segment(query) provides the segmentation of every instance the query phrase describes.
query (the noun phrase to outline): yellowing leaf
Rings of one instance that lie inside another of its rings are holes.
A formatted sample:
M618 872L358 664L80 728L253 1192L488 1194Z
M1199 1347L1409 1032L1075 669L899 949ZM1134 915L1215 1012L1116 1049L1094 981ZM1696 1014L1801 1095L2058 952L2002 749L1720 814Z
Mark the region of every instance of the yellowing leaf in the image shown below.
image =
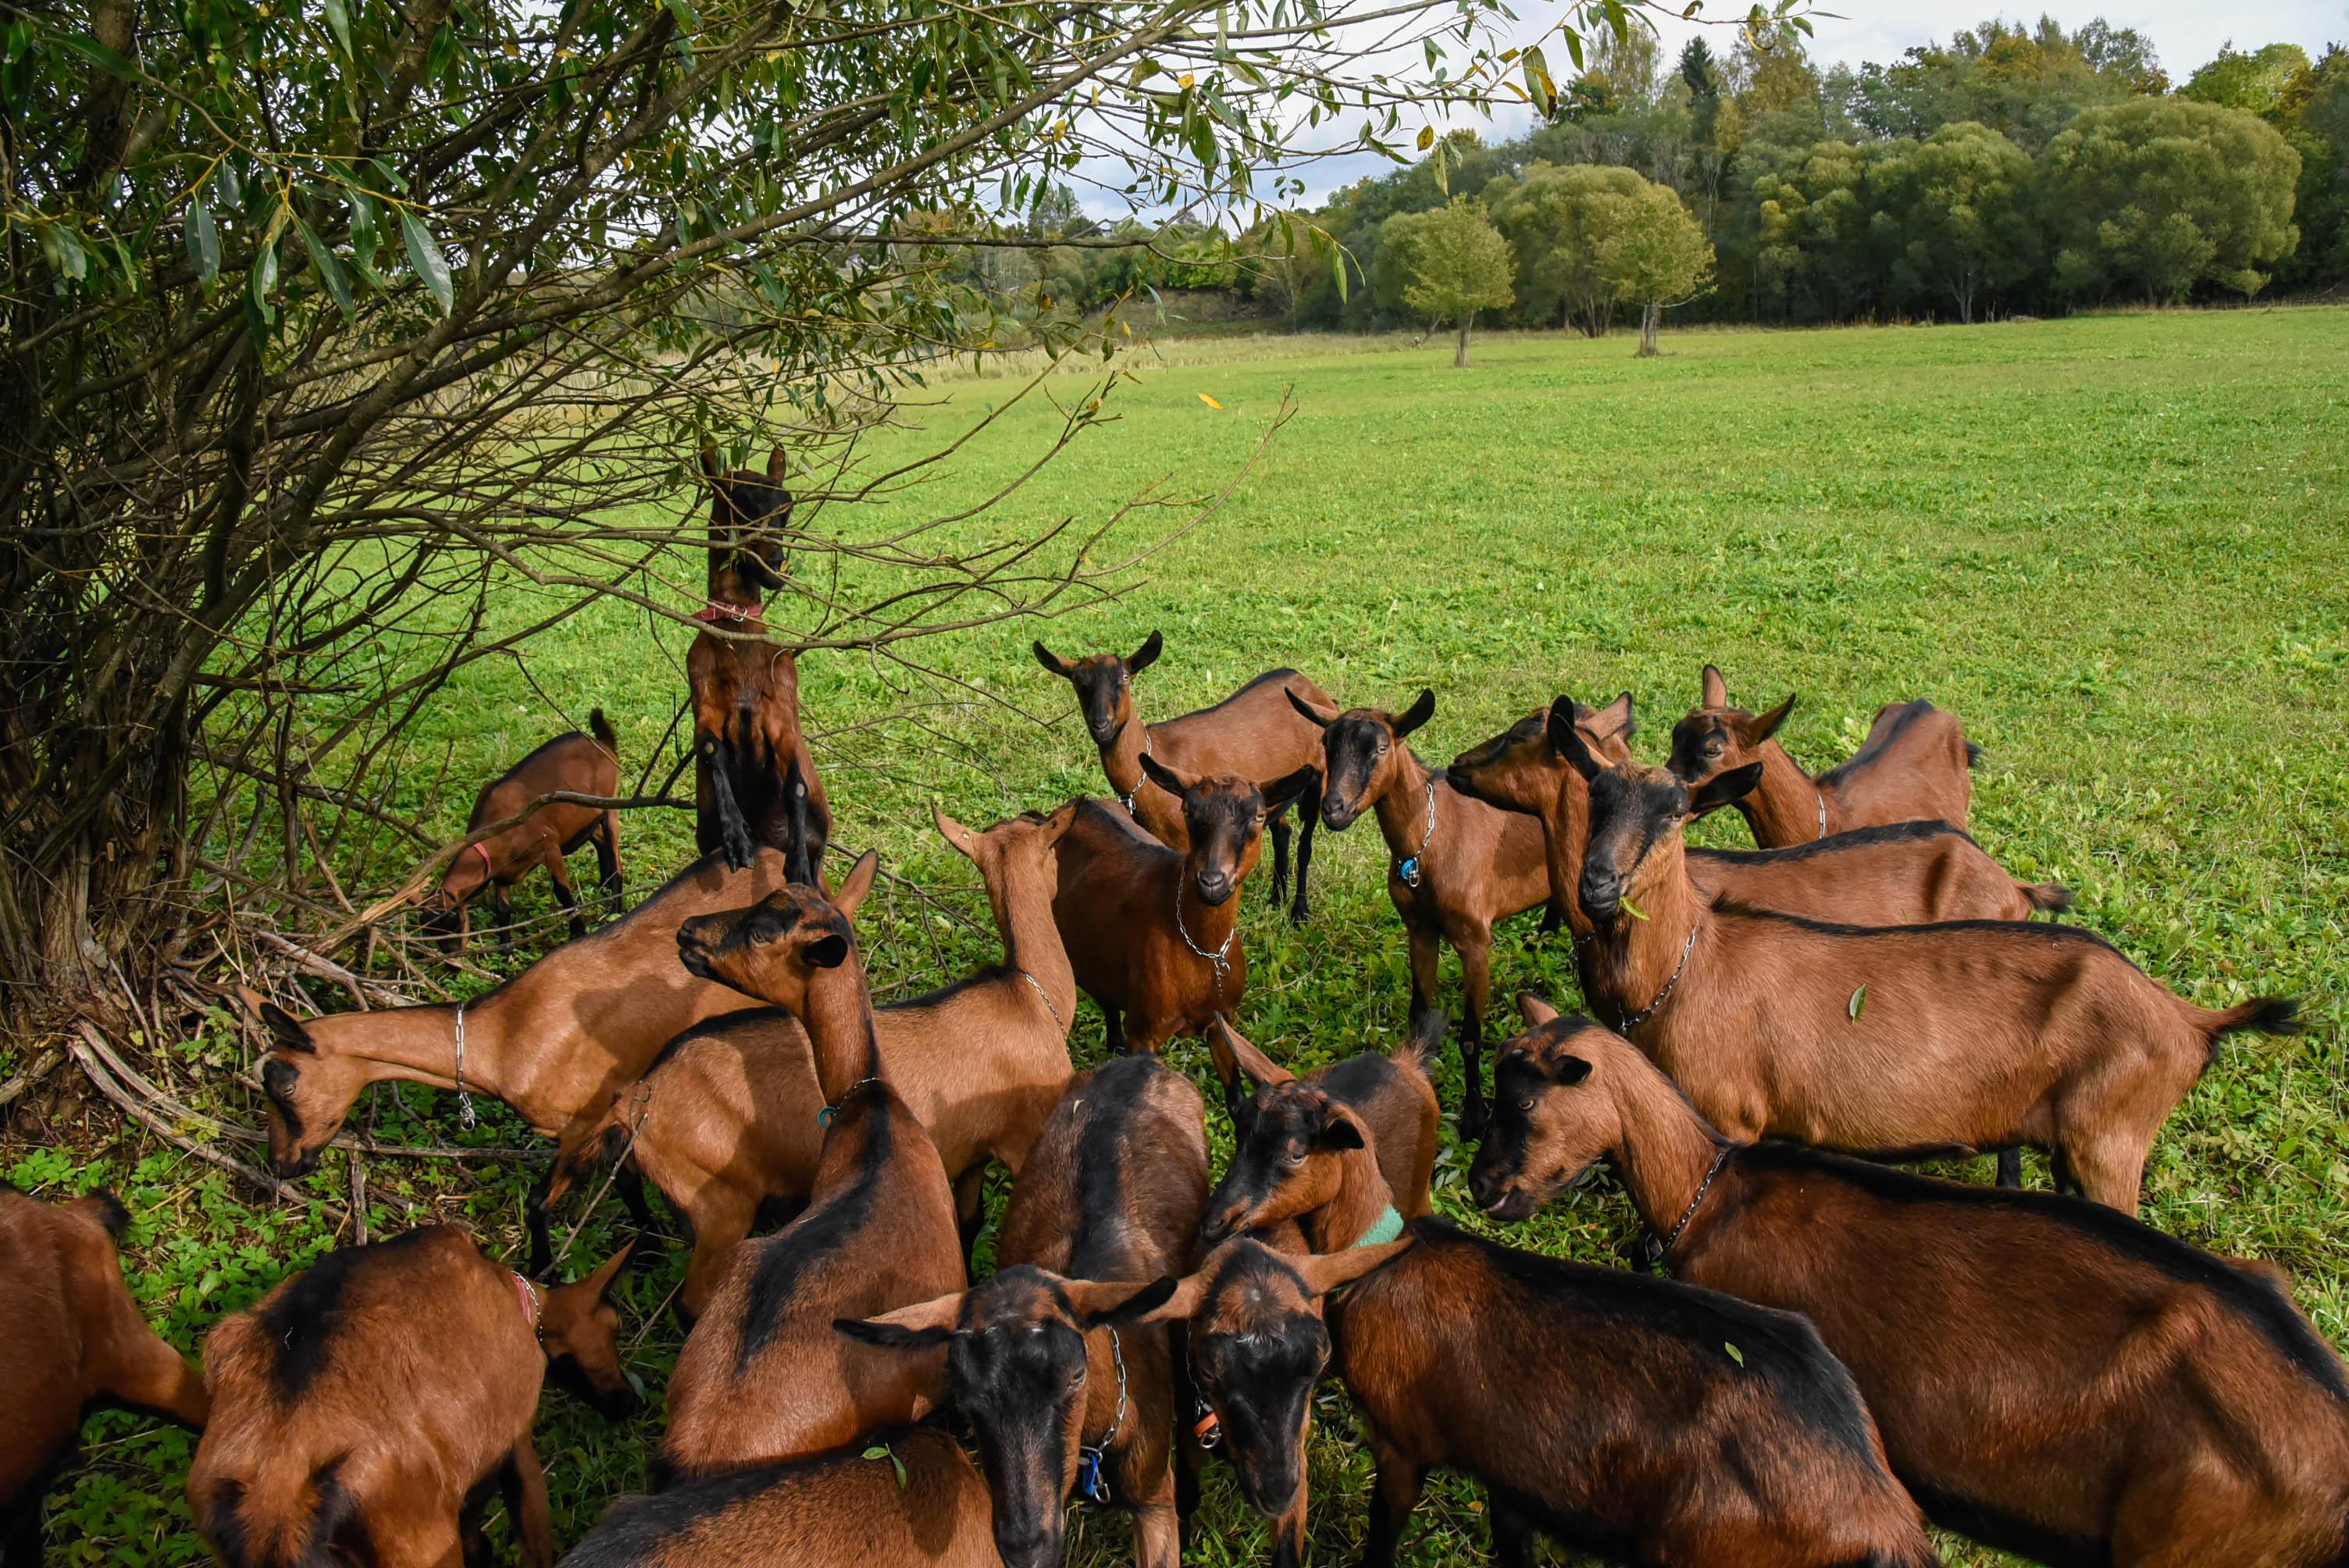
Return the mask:
M1742 1367L1744 1364L1744 1358L1742 1352L1738 1346L1733 1343L1723 1342L1723 1348L1733 1360Z
M1627 895L1619 901L1622 911L1635 919L1644 922L1650 918Z
M1220 410L1223 407L1218 401L1205 392L1196 394L1200 400L1210 407Z

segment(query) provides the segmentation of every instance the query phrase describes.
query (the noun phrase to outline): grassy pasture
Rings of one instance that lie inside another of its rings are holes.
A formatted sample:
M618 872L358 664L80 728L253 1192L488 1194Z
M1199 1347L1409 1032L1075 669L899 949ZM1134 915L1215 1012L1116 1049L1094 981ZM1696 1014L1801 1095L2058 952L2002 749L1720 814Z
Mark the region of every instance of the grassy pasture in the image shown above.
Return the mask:
M2081 920L2206 1006L2273 990L2304 995L2314 1027L2298 1041L2238 1037L2167 1127L2148 1169L2146 1217L2199 1245L2281 1262L2323 1331L2349 1345L2349 1171L2341 946L2349 909L2349 746L2340 727L2349 682L2349 312L2131 315L1961 329L1675 335L1661 361L1634 362L1630 339L1485 338L1469 372L1450 371L1448 344L1188 344L1135 364L1099 428L977 531L1007 536L1047 517L1097 518L1156 475L1210 489L1242 461L1288 388L1300 411L1222 516L1154 556L1131 596L1039 626L1003 626L923 646L926 662L1003 702L948 708L828 775L843 847L878 847L891 872L866 937L878 987L894 995L966 970L994 951L976 877L928 828L932 797L972 824L1103 787L1069 695L1026 652L1033 634L1071 655L1165 633L1167 653L1137 688L1145 718L1204 705L1264 667L1293 663L1347 703L1402 707L1423 685L1440 696L1419 751L1440 762L1564 689L1593 700L1633 689L1652 759L1712 658L1752 707L1802 694L1782 739L1815 769L1848 752L1880 701L1921 694L1956 711L1987 753L1976 778L1974 832L2016 875L2070 883ZM151 1142L96 1137L74 1151L0 1143L0 1174L43 1191L112 1183L139 1217L128 1254L140 1300L182 1346L329 1243L319 1212L244 1206L209 1170ZM1252 884L1244 932L1255 974L1242 1026L1277 1057L1301 1065L1352 1051L1400 1024L1407 982L1374 823L1320 840L1312 924L1292 933ZM459 676L417 748L469 781L495 769L593 703L613 717L630 779L682 694L684 635L613 606ZM200 1558L181 1499L188 1439L109 1415L50 1510L57 1562L171 1563ZM525 1165L394 1166L368 1171L376 1230L460 1218L519 1254ZM615 1429L556 1394L540 1431L564 1540L640 1479L658 1416ZM1370 1466L1328 1394L1313 1467L1317 1560L1341 1561L1361 1540ZM908 518L994 489L1031 459L1056 423L1044 407L1017 410L903 511ZM1598 1182L1508 1236L1518 1243L1603 1262L1630 1233L1629 1204ZM807 659L802 696L817 726L842 727L894 704L886 673L852 655ZM1422 1505L1405 1552L1418 1564L1481 1559L1485 1532L1471 1489L1441 1484ZM1569 965L1526 915L1495 946L1495 990L1575 998ZM1260 1562L1268 1542L1217 1466L1191 1562ZM622 825L634 894L690 856L689 819L641 812ZM641 1322L679 1273L672 1261L626 1286L639 1367L656 1397L678 1343L668 1321ZM382 1089L370 1111L387 1139L457 1131L439 1096ZM934 445L1010 383L954 378L905 449ZM1078 1508L1071 1560L1094 1568L1128 1553L1121 1517ZM225 1025L178 1048L186 1075L223 1074L237 1049ZM1449 1147L1438 1171L1438 1206L1477 1228L1461 1184L1469 1151ZM419 769L412 801L460 829L472 786L437 792ZM487 1147L528 1141L501 1111L475 1137ZM601 1255L616 1203L582 1235L578 1263ZM332 1155L313 1185L341 1198L348 1173ZM1204 1049L1185 1045L1174 1059L1209 1082ZM1705 836L1740 843L1744 830L1724 812ZM1080 1055L1098 1054L1099 1021L1084 1010ZM1951 1563L2008 1562L1951 1541Z

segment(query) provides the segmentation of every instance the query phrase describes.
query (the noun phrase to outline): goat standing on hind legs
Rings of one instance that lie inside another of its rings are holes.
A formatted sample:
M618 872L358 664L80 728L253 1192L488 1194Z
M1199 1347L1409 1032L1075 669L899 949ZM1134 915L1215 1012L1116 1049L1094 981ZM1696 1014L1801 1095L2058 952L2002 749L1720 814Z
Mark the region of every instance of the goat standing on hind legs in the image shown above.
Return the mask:
M766 475L720 469L715 447L704 447L700 463L712 489L708 600L694 618L705 625L688 653L688 670L696 725L698 845L703 855L723 849L730 867L743 869L761 842L784 851L790 879L815 885L831 830L828 802L802 730L795 653L768 638L761 593L783 586L783 534L793 501L781 483L786 461L780 447L771 453Z

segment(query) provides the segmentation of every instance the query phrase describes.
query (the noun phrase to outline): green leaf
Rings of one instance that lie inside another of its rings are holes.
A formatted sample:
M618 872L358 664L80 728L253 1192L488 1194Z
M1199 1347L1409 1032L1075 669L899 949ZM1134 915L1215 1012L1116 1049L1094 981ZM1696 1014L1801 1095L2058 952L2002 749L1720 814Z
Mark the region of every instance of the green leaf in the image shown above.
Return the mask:
M347 0L323 0L323 10L331 33L346 57L351 57L354 53L351 38Z
M701 17L690 0L665 0L665 4L682 29L689 33L700 31L703 26Z
M1741 1367L1744 1365L1744 1358L1740 1348L1734 1343L1723 1342L1723 1348L1732 1359Z
M399 215L408 255L411 267L431 294L445 316L453 305L453 286L445 256L427 229L412 211L403 209Z
M321 282L334 300L347 324L355 319L355 305L352 292L347 273L330 248L304 222L296 218L296 226Z
M895 1480L901 1491L906 1489L908 1482L907 1471L902 1460L892 1450L889 1454L889 1460L894 1470Z
M51 41L60 47L81 57L106 73L123 80L135 80L139 75L137 67L124 56L88 38L66 31L52 31L49 36Z
M220 261L219 241L216 225L208 203L199 194L190 204L183 225L186 248L201 284L208 290L216 278Z
M862 1451L860 1458L869 1460L876 1460L888 1456L889 1450L885 1445L874 1445Z
M1344 262L1344 250L1333 242L1331 248L1331 259L1336 287L1342 305L1349 300L1349 282Z
M1634 919L1644 922L1650 917L1635 904L1627 895L1619 900L1620 909Z
M1867 987L1863 984L1852 993L1848 1002L1847 1010L1849 1018L1856 1023L1859 1019L1864 1006L1867 994Z

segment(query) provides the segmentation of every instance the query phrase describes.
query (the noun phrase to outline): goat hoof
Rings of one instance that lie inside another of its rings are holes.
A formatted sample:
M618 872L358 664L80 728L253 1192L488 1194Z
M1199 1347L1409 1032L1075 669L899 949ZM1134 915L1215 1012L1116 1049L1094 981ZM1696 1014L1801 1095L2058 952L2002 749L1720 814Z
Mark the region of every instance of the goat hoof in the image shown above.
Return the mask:
M1309 908L1301 899L1292 908L1289 914L1290 923L1295 926L1301 926L1308 923L1309 915Z

